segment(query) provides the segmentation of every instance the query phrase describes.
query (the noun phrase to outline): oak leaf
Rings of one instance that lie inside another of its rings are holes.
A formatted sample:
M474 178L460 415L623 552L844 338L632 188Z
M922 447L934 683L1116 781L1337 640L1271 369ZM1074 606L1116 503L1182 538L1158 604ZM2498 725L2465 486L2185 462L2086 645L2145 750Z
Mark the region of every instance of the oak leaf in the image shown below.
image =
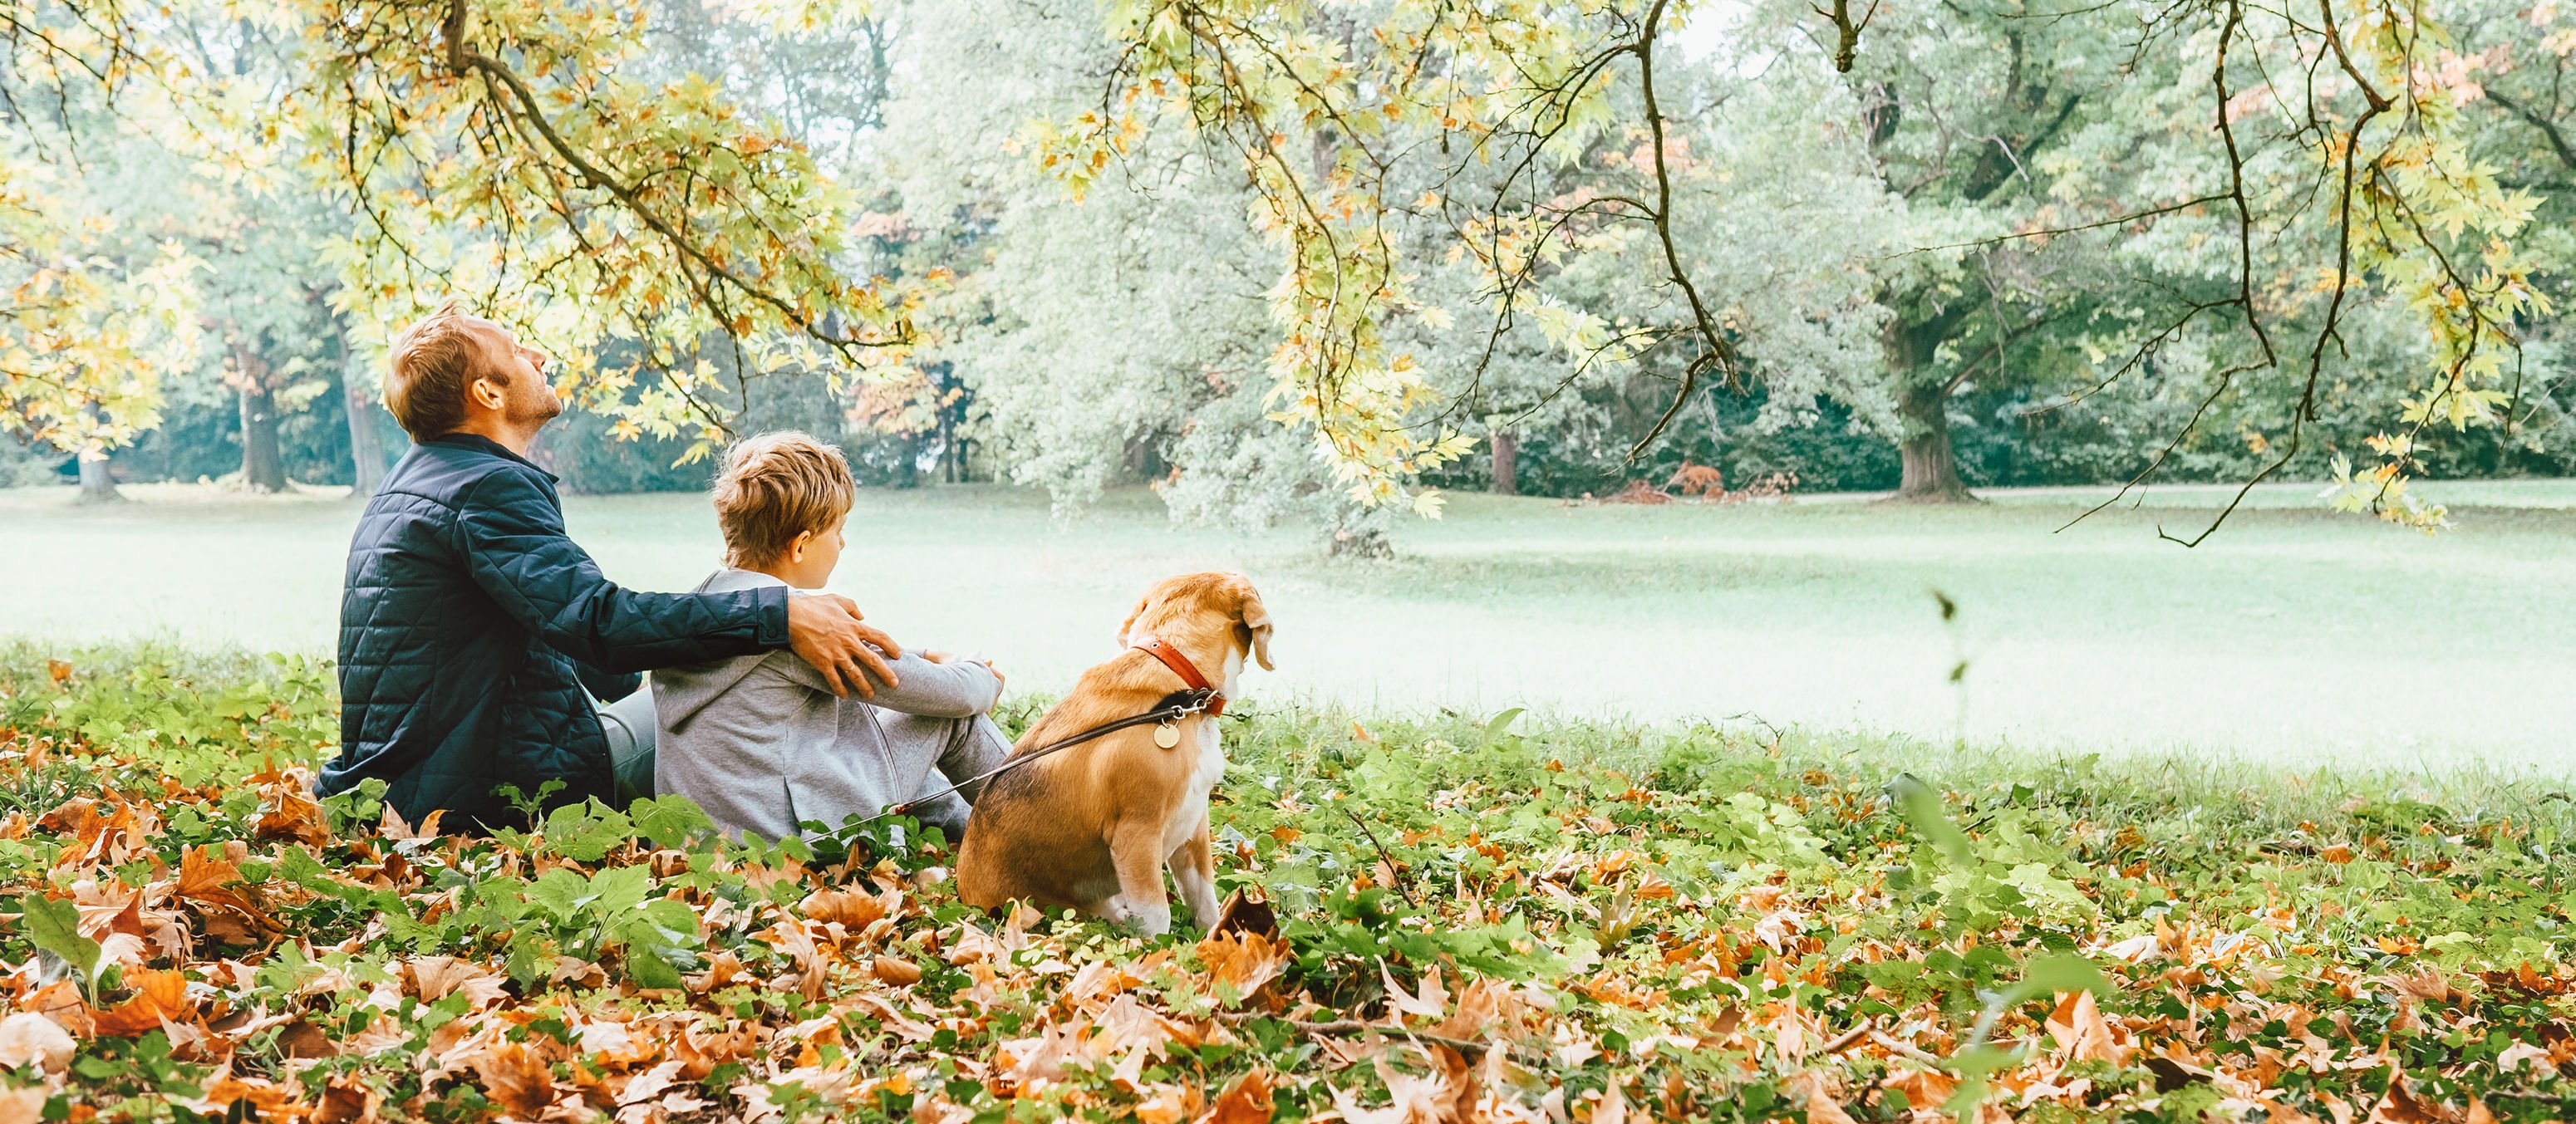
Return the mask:
M2081 990L2064 994L2046 1021L2046 1030L2057 1043L2061 1062L2103 1061L2116 1065L2125 1065L2130 1051L2101 1013L2091 990Z
M324 1090L312 1118L313 1124L370 1124L380 1118L382 1094L352 1074L343 1074L333 1078Z
M1198 1120L1198 1124L1269 1124L1274 1110L1271 1074L1265 1069L1256 1069L1239 1077L1224 1090L1210 1110Z
M470 1010L482 1010L508 997L506 984L498 973L479 963L442 955L418 957L407 964L415 995L425 1003L434 1003L452 994L463 992L468 1002Z
M1276 942L1256 932L1234 934L1219 932L1201 940L1196 949L1199 958L1208 968L1210 985L1220 988L1230 988L1235 995L1249 997L1280 975L1291 957L1284 942Z
M1158 1088L1134 1107L1134 1115L1141 1124L1176 1124L1197 1115L1202 1098L1198 1088L1166 1085Z
M1831 1095L1822 1076L1814 1071L1798 1073L1790 1085L1801 1094L1808 1124L1857 1124Z
M854 932L888 914L888 907L876 897L865 893L845 890L817 889L799 903L797 910L813 921L841 923Z
M544 1114L558 1099L548 1064L535 1050L524 1044L505 1040L491 1043L469 1060L487 1098L513 1115L532 1120Z
M1883 1088L1903 1093L1909 1104L1917 1108L1936 1107L1948 1101L1956 1092L1956 1081L1938 1070L1909 1070L1886 1077L1881 1083Z
M175 970L159 971L140 969L128 976L129 985L138 993L130 999L110 1009L91 1012L95 1034L111 1037L131 1037L161 1028L164 1021L185 1018L191 1007L186 998L187 981L184 973Z

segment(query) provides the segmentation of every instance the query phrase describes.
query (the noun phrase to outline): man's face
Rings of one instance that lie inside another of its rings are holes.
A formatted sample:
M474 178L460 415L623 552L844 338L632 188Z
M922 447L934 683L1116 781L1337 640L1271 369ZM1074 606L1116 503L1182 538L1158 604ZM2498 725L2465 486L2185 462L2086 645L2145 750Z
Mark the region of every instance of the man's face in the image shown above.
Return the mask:
M480 379L490 383L503 394L505 420L516 425L540 425L564 412L563 403L543 374L549 357L518 342L512 333L495 323L477 318L471 321L474 333L486 349Z

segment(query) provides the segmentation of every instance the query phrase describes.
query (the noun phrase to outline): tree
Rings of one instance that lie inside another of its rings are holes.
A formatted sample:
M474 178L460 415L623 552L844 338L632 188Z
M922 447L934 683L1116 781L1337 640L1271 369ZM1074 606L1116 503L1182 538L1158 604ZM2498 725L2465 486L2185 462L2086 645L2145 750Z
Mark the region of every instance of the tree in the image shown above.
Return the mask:
M743 114L719 84L695 73L652 77L646 16L535 3L415 3L350 7L323 0L297 8L317 74L290 102L310 144L307 169L340 185L365 221L352 247L353 276L374 283L354 289L376 313L414 308L438 290L466 291L566 359L567 389L628 423L623 433L696 431L704 448L728 435L722 414L702 391L719 368L699 353L703 342L719 340L738 393L750 378L776 371L817 371L836 382L888 364L905 341L905 306L850 269L851 198L780 123ZM625 393L647 374L655 381L630 400Z
M1888 5L1869 26L1879 50L1857 53L1843 76L1853 92L1851 126L1865 137L1878 176L1903 213L1901 236L1886 246L1878 301L1888 312L1879 341L1902 472L1896 499L1949 503L1971 498L1952 446L1951 399L1972 381L2042 383L2069 375L2062 350L2049 345L2073 331L2101 333L2101 304L2086 295L2120 284L2105 258L2112 250L2082 239L2016 237L2086 215L2097 200L2063 198L2051 190L2066 153L2086 143L2113 149L2171 127L2157 105L2139 106L2136 91L2169 85L2176 61L2133 51L2099 21L2041 19L2008 1L2002 4Z
M332 254L348 283L338 295L363 348L380 347L391 325L450 291L476 295L489 313L568 359L566 389L622 420L621 435L691 431L703 447L726 436L725 416L702 392L716 371L698 345L720 339L738 389L763 372L799 370L839 384L885 365L902 351L906 298L881 291L848 252L847 196L784 127L742 112L717 83L690 73L652 78L647 17L545 3L418 0L359 5L333 0L268 0L240 13L248 26L283 32L290 85L272 100L236 104L238 76L178 48L195 10L150 19L115 0L3 0L0 21L11 29L12 123L33 130L37 95L110 104L121 126L168 117L156 137L215 169L268 169L271 141L283 141L292 166L360 220ZM32 194L67 155L12 142L0 172L20 306L8 328L10 424L56 442L111 444L149 423L153 387L133 382L144 322L188 288L143 280L144 266L62 268L68 233L47 226ZM842 18L821 6L780 13L789 24Z
M1237 156L1263 202L1259 222L1282 245L1280 388L1372 500L1400 495L1405 475L1462 451L1452 436L1417 437L1403 423L1428 394L1385 345L1385 318L1411 304L1398 248L1401 215L1457 205L1459 245L1493 264L1503 312L1518 282L1566 252L1573 222L1589 215L1645 227L1663 252L1654 283L1675 293L1688 315L1641 336L1637 359L1678 352L1677 394L1650 439L1689 403L1703 376L1737 377L1742 357L1673 232L1684 227L1657 64L1687 10L1664 1L1580 6L1533 1L1468 6L1397 0L1356 8L1227 0L1133 0L1112 9L1120 60L1098 109L1071 117L1047 141L1046 156L1077 187L1089 182L1157 115L1177 115ZM2315 22L2215 0L2134 14L2124 8L2024 13L2011 4L1986 7L1987 17L2044 25L2127 27L2128 58L2065 58L2063 65L2092 67L2097 86L2118 77L2203 76L2198 127L2168 136L2167 177L2060 173L2090 186L2050 225L1971 236L1984 251L2092 231L2214 224L2231 250L2226 288L2183 294L2175 317L2135 332L2141 352L2208 316L2247 356L2215 374L2206 402L2246 380L2288 384L2299 406L2279 453L2246 482L2249 488L2298 456L2348 300L2366 283L2417 307L2433 335L2435 367L2368 469L2344 471L2341 503L2415 525L2438 525L2441 512L2403 495L2403 477L2428 426L2462 429L2488 418L2517 316L2546 307L2513 243L2531 208L2468 162L2459 116L2464 82L2427 67L2445 34L2413 0L2379 0L2339 13L2329 0ZM1943 166L1963 198L1980 199L2026 169L2016 158L2083 110L2083 93L2018 78L2008 60L1992 151ZM1649 141L1634 191L1564 201L1548 193L1545 168L1608 129ZM1840 3L1826 14L1832 44L1784 57L1852 74L1874 28L1940 28L1940 5L1899 1L1857 15ZM1948 306L1898 308L1893 367L1931 359L1968 314ZM1910 379L1923 489L1940 491L1936 399L1959 384L1955 366L1944 379ZM1410 191L1457 168L1500 166L1504 190L1468 202ZM2284 280L2322 278L2317 300L2278 291ZM2273 337L2310 312L2303 347ZM1996 318L1992 351L2019 337L2007 316ZM1900 54L1918 47L1900 35L1883 49ZM2158 456L2135 479L2151 480L2166 458Z
M955 287L923 304L923 364L947 365L974 396L976 432L1004 477L1048 488L1061 512L1079 512L1115 482L1154 482L1176 517L1254 529L1291 521L1321 528L1336 551L1370 554L1384 550L1384 519L1343 496L1310 442L1268 420L1266 365L1270 351L1264 248L1238 218L1254 200L1228 165L1211 161L1182 129L1134 138L1129 155L1076 198L1015 145L1035 104L1066 112L1085 97L1084 80L1113 61L1086 1L988 3L895 9L897 56L922 73L945 69L996 77L988 83L897 88L880 142L893 206L900 205L907 275L953 264Z
M2512 419L2506 365L2545 307L2525 229L2535 203L2475 161L2539 87L2481 99L2476 77L2530 51L2462 55L2414 0L2326 0L2313 18L2217 0L2150 9L2026 10L2015 0L1703 8L1674 0L1307 3L1118 0L1101 39L1087 7L994 8L966 25L811 5L611 11L544 0L278 0L137 14L116 0L0 0L10 28L8 191L55 191L79 162L54 136L105 121L225 174L319 190L357 223L328 247L351 356L440 294L461 290L565 359L565 387L628 436L676 440L701 453L756 404L764 375L800 375L840 400L858 379L926 389L914 324L937 303L949 367L978 412L939 423L982 433L1012 471L1075 502L1110 479L1179 469L1166 492L1176 511L1316 512L1365 541L1347 505L1437 504L1415 481L1522 424L1627 435L1630 458L1715 411L1708 387L1751 394L1765 425L1842 415L1900 436L1916 495L1963 491L1944 441L1959 396L2009 389L2067 403L2144 376L2195 402L2133 478L2151 482L2235 404L2282 414L2253 480L2310 450L2355 324L2398 301L2425 327L2424 364L2358 467L2344 466L2342 503L2429 527L2442 515L2403 492L2433 433ZM155 395L127 353L155 346L149 304L198 294L139 283L159 257L91 251L52 206L9 211L10 277L51 306L6 330L62 370L11 369L10 424L105 448L148 420ZM997 54L1041 81L901 90L906 33L941 63ZM1083 261L1153 281L1149 299L1104 317ZM1033 168L1106 205L1076 212L1030 193ZM1724 19L1715 61L1685 64L1674 37ZM903 165L925 154L971 177L943 196ZM239 19L259 51L177 31ZM930 110L875 135L888 89ZM881 163L902 194L892 203L845 187ZM2539 154L2559 108L2514 117ZM909 242L862 229L898 208ZM958 293L933 257L967 253Z
M346 317L335 312L331 317L332 341L338 354L338 365L345 420L349 434L353 469L353 494L362 497L372 495L381 483L388 468L380 438L379 403L375 389L381 385L372 359L354 344Z
M167 246L140 257L120 257L101 235L103 224L77 193L54 190L63 176L41 163L22 162L32 146L24 137L0 138L0 287L6 287L5 309L0 309L0 429L82 457L89 495L112 492L103 468L106 452L157 417L157 384L163 371L188 363L195 335L181 326L189 319L189 262Z

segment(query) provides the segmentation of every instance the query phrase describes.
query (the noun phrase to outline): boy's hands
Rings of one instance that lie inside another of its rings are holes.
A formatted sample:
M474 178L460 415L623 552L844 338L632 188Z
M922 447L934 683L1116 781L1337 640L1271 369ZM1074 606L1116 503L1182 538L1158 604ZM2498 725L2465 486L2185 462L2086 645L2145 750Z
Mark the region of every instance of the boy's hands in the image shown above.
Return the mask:
M994 668L993 661L979 655L970 655L965 659L972 663L981 663L992 675L992 685L997 692L1011 680L1002 675L1002 668ZM930 660L930 663L956 663L956 652L916 652L924 660Z
M996 678L997 687L1006 685L1006 676L987 658L980 655L965 657L970 662L981 665ZM918 653L927 662L946 665L958 659L954 653L939 651L925 651Z
M870 676L890 687L899 683L887 661L901 656L903 650L888 634L862 623L862 614L853 602L839 595L791 596L788 600L789 648L817 670L836 695L872 698L875 689Z

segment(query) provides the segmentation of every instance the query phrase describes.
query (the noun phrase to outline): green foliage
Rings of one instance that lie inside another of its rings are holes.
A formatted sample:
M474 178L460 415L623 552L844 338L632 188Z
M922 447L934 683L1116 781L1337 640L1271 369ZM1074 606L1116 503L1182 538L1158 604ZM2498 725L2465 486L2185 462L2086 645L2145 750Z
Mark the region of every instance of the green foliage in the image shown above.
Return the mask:
M1945 437L1970 485L2335 476L2343 506L2438 527L2405 478L2571 470L2576 458L2554 301L2576 251L2564 219L2576 112L2556 91L2576 49L2555 5L2332 3L2313 21L2225 3L2037 18L2023 3L1873 5L1860 28L1805 2L1331 6L1217 2L715 6L659 1L614 16L542 2L130 6L18 1L8 63L31 95L0 111L0 283L21 297L0 333L0 423L12 443L116 453L127 478L220 476L273 426L291 476L338 483L385 419L366 404L387 336L422 305L458 290L558 356L562 388L588 409L545 452L572 490L694 489L710 442L784 424L843 436L872 481L979 476L1044 484L1068 513L1120 482L1157 482L1174 517L1254 529L1288 521L1323 528L1344 552L1382 555L1389 519L1353 507L1491 479L1470 441L1512 436L1528 493L1573 496L1714 465L1732 486L1787 472L1812 491L1903 483L1891 438L1923 452Z
M28 943L71 968L85 990L94 990L100 967L101 944L79 933L77 907L69 901L31 893L19 898L19 925Z
M719 839L684 800L557 809L532 832L478 840L375 834L372 794L320 809L274 761L308 762L329 744L329 702L294 661L204 663L153 653L71 653L63 668L22 654L0 663L9 712L0 765L13 786L76 777L0 854L22 921L0 932L0 956L81 971L74 1063L32 1074L53 1096L187 1117L363 1089L424 1118L542 1110L645 1087L745 1113L762 1106L864 1119L930 1108L997 1117L1095 1107L1139 1116L1255 1082L1286 1111L1362 1108L1438 1088L1515 1103L1655 1103L1694 1119L1769 1119L1784 1105L1878 1120L1930 1105L2122 1116L2217 1104L2188 1089L2218 1081L2250 1104L2325 1115L2363 1086L2508 1119L2541 1118L2576 1086L2509 1043L2558 1040L2576 1015L2566 858L2576 813L2540 791L2356 776L2285 790L2259 767L2195 788L2165 764L2035 760L1716 727L1535 723L1517 712L1394 720L1244 708L1225 721L1230 764L1213 816L1224 886L1271 899L1275 936L1141 939L1087 920L984 916L955 902L940 842L878 839L829 864ZM186 739L235 759L188 786L148 767L163 735L134 727L127 678L155 666L175 713L214 715ZM69 896L124 893L154 886L143 932L88 938ZM222 1010L271 1010L286 1020L177 1052L161 1024L196 1027ZM1515 1058L1504 1080L1470 1088L1430 1045ZM189 939L147 939L164 916ZM2276 1064L2303 1050L2324 1070Z

